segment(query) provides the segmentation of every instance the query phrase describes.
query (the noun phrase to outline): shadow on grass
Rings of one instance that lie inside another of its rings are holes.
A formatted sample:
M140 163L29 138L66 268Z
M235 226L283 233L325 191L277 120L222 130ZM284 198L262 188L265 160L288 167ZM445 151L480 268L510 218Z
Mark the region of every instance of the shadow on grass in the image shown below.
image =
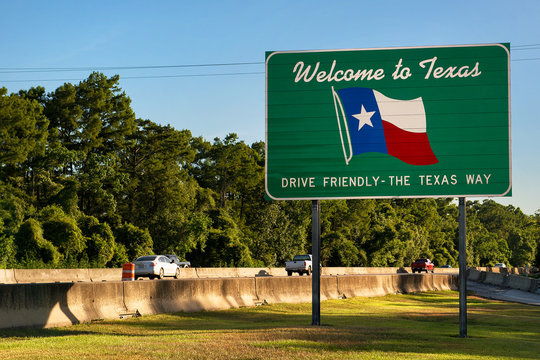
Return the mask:
M13 328L9 329L0 329L0 338L10 338L14 339L19 338L43 338L58 337L69 336L86 335L90 333L88 331L84 331L74 330L66 328L49 328L45 329L41 328Z
M540 314L536 309L516 304L495 303L484 300L473 301L471 306L476 312L469 326L469 339L458 338L459 322L456 301L444 297L440 299L428 294L415 294L411 305L416 308L424 303L429 303L431 312L418 312L412 309L390 313L378 312L341 313L323 303L321 318L324 326L311 326L311 304L274 305L252 308L223 311L172 314L165 317L133 319L120 325L133 329L138 328L140 333L167 331L172 332L178 330L217 335L225 330L235 332L237 337L255 347L275 349L286 349L319 352L355 352L374 351L409 354L446 354L451 357L460 358L482 357L497 358L536 359L540 351L540 345L537 340L540 335ZM533 316L529 324L520 323L520 316ZM457 311L447 312L450 305ZM402 304L392 302L393 306Z
M457 314L457 300L455 295L412 294L391 296L371 300L361 299L333 300L323 303L321 309L322 326L311 326L311 304L280 304L223 311L212 311L146 316L119 321L107 321L56 329L13 329L0 331L0 337L52 337L88 334L123 336L127 337L142 336L159 342L163 335L171 337L188 335L194 340L193 347L202 339L206 342L226 337L235 343L262 349L283 349L291 351L291 358L295 351L335 354L341 352L378 352L395 354L441 354L449 358L469 358L478 357L495 358L536 359L540 351L539 337L540 321L540 309L516 304L499 303L483 300L469 302L474 313L469 322L469 339L458 338L459 320ZM525 317L529 318L528 324L521 320ZM449 312L449 306L455 309Z

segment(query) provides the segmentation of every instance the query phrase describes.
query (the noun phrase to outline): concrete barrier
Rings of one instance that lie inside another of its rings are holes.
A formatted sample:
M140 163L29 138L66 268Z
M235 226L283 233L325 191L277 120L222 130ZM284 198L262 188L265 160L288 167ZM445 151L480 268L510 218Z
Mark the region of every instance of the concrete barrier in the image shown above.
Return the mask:
M475 269L473 268L472 268L468 270L468 279L472 281L483 281L483 280L482 276L483 272Z
M116 281L93 282L4 284L0 285L0 328L35 326L40 327L60 326L102 319L116 319L135 314L145 315L185 311L214 310L250 306L265 302L271 303L288 302L310 302L312 298L311 291L312 277L256 276L252 277L222 278L190 278L158 280L144 280L128 282ZM360 296L376 296L399 292L413 292L440 289L456 289L457 277L453 275L388 274L390 275L359 275L325 276L321 277L321 300Z
M407 275L397 276L397 286L395 292L405 293L409 293L422 292L427 291L434 290L433 281L433 274L426 274L422 276L418 276L413 274L405 274Z
M63 282L82 282L84 281L89 282L90 278L88 269L14 269L14 276L17 283L40 283Z
M216 278L239 277L244 277L267 276L286 276L287 274L284 268L195 268L198 278Z
M486 272L486 276L483 282L487 284L500 286L504 286L505 280L507 276L506 274L503 274L495 272Z
M189 312L205 310L216 310L234 308L245 306L254 306L257 301L255 290L255 278L220 278L208 279L188 279L153 281L124 282L124 301L127 309L131 311L135 310L144 315L185 311Z
M182 268L181 270L180 277L183 278L198 278L198 276L197 272L195 268Z
M95 304L95 284L90 282L72 283L60 283L50 284L52 288L57 290L57 301L50 311L46 326L64 326L73 324L89 322L96 319L104 319L106 315L101 311L96 309ZM99 292L102 297L106 298L109 295L103 292L103 287L100 287ZM55 296L51 296L50 302L54 302Z
M427 274L423 275L407 274L397 275L382 276L372 275L356 276L352 275L348 276L337 276L338 287L338 291L348 297L380 296L391 293L410 293L437 290L458 290L458 277L454 275L436 274Z
M132 312L125 306L124 295L124 282L120 281L111 282L92 283L92 287L93 295L91 300L97 317L96 319L118 319L124 314ZM74 285L74 287L83 286L85 285L79 283Z
M323 267L322 271L322 275L353 275L376 274L387 274L406 273L404 272L410 273L412 269L408 268L386 267Z
M486 270L487 268L486 272L498 273L503 274L507 274L511 272L512 270L508 268L496 267L487 267Z
M394 276L404 276L402 275L349 275L345 276L338 276L337 281L338 291L348 298L353 297L357 297L380 296L395 292Z
M32 284L12 284L0 285L0 328L38 326L42 327L61 326L90 321L101 317L94 309L92 283L34 283Z
M87 281L96 282L121 280L122 276L122 269L117 268L115 269L0 269L0 283L30 283L75 282ZM183 268L181 271L181 278L206 278L272 276L287 276L284 266L278 268ZM393 268L370 267L322 267L322 274L331 276L342 275L383 274L412 273L409 267L403 268L391 267ZM458 274L458 269L446 269L436 268L435 273L452 274Z
M499 286L511 288L524 291L528 291L533 293L538 292L538 285L540 281L535 279L523 276L497 272L499 268L493 268L496 272L489 271L493 269L487 268L488 271L480 271L481 270L471 268L469 271L469 275L468 280L485 283L486 284Z
M412 269L409 267L323 267L322 271L322 275L352 275L375 274L393 274L408 273L412 273ZM460 271L456 268L435 268L435 273L450 274L456 274Z
M281 268L268 268L267 273L268 271L268 275L273 276L287 276L287 274L284 267L279 267ZM256 276L260 276L264 274L260 274Z
M447 290L451 290L458 291L459 289L459 279L458 275L450 276L446 274L433 274L433 284L434 290L441 291Z
M196 271L199 278L211 278L232 277L238 277L238 269L236 268L196 268Z
M0 269L0 284L9 284L16 283L16 281L14 275L13 269Z
M434 271L435 274L457 274L459 273L459 269L457 268L435 268Z
M118 268L110 269L103 269L95 268L93 269L88 269L90 281L94 282L111 281L118 281L122 279L122 269Z
M311 289L312 281L311 277L299 277L293 276L291 277L259 277L255 278L255 282L257 298L261 301L265 301L269 303L277 303L288 302L292 303L307 302L311 301Z
M506 286L511 287L509 288L517 289L525 291L529 291L534 292L536 289L536 281L537 280L526 277L517 275L508 275L506 279Z

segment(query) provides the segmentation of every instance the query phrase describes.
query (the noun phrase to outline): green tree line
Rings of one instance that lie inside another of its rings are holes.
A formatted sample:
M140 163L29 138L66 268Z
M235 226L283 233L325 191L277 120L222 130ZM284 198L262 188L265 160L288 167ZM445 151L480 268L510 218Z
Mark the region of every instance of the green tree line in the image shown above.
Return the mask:
M119 77L94 73L78 84L66 83L48 94L41 86L9 94L5 88L0 88L0 268L48 268L117 267L144 254L174 253L198 266L248 267L281 266L295 254L311 252L311 205L309 201L266 201L264 195L264 142L248 145L233 133L212 142L193 136L189 130L179 130L136 117L131 107L131 100L119 86ZM458 209L452 199L428 199L343 200L321 201L321 259L324 266L408 266L416 257L429 257L438 265L457 265ZM488 201L467 201L468 265L483 266L501 262L516 266L540 265L540 213L526 215L520 209Z

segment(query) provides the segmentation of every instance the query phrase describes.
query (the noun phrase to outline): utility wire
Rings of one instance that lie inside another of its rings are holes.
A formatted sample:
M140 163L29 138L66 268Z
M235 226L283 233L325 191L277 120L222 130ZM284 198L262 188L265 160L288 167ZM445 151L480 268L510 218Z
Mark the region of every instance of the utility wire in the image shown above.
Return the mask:
M265 64L263 62L240 62L238 63L226 63L204 64L193 64L171 65L160 65L138 66L121 66L99 67L76 67L54 68L41 68L37 67L31 68L0 68L0 73L12 73L35 72L56 72L79 71L111 70L128 70L151 69L159 69L182 68L212 67L236 66L255 65Z
M195 77L200 77L223 76L227 76L250 75L257 75L266 73L264 72L236 72L234 73L222 73L200 74L191 74L169 75L162 75L140 76L122 76L119 80L134 79L143 79L166 78L172 78ZM0 83L17 82L34 82L57 81L80 81L82 78L73 78L69 79L38 79L16 80L0 80Z
M182 69L196 68L227 67L242 66L263 65L265 62L235 62L231 63L212 63L190 64L164 65L123 66L81 67L20 67L16 68L0 67L0 74L37 73L70 72L95 71L131 70L167 69L184 68ZM196 77L231 76L256 75L264 74L264 72L231 72L229 73L215 73L183 74L159 75L122 76L120 80L133 79L179 78ZM0 80L0 82L6 83L21 82L36 82L59 81L80 81L80 78L61 79L58 78L54 79L34 79L12 80ZM536 44L529 44L515 45L511 46L511 51L530 50L536 50L540 49L540 43ZM540 57L525 58L511 59L512 62L531 61L539 61Z
M0 67L0 73L13 73L36 72L66 72L75 71L116 70L130 70L153 69L189 68L208 67L246 66L247 65L261 65L265 62L235 62L231 63L214 63L192 64L165 65L119 66L75 67L18 67L12 68L4 67ZM511 50L533 50L540 49L540 44L524 44L520 45L511 46ZM525 59L517 59L514 61L531 60L538 60L538 58L529 58Z

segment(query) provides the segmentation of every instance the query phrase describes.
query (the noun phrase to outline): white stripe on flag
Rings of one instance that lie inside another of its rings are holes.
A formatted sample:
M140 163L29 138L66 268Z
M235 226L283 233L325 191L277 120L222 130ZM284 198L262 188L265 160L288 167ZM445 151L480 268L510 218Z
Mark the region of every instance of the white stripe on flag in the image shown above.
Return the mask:
M387 97L376 90L373 90L376 101L380 111L382 120L389 122L398 127L409 132L422 133L426 133L426 120L425 111L422 98L421 97L411 100L398 100Z

